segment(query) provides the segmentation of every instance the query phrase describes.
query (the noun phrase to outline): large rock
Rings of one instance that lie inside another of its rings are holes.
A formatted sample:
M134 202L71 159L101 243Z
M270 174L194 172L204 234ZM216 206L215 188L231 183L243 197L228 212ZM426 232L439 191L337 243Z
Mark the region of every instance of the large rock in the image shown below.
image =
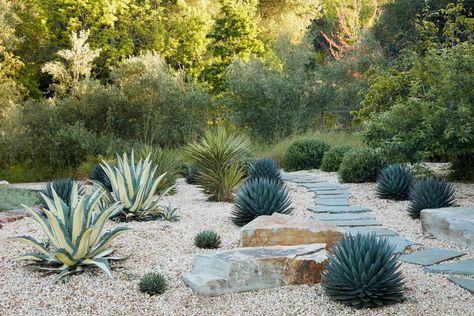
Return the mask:
M474 208L457 208L452 208L426 209L421 212L421 222L423 231L431 234L437 238L451 241L467 247L474 248Z
M4 186L8 186L9 184L10 183L4 180L0 180L0 187Z
M264 246L285 245L289 246L294 245L318 243L325 243L329 247L344 238L344 231L336 226L311 219L294 216L275 213L271 216L260 216L242 228L241 233L241 247L255 247Z
M211 255L198 255L194 260L192 271L183 275L183 282L200 295L213 296L227 293L249 291L293 284L312 284L321 282L321 273L327 263L327 253L325 249L326 244L307 244L309 245L289 246L255 247L241 248L218 252Z

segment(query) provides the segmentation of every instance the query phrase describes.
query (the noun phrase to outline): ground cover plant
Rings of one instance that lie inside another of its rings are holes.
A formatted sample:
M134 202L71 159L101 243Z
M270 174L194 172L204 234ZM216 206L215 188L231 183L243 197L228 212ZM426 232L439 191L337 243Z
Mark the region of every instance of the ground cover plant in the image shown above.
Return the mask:
M0 211L18 209L22 207L22 203L28 206L36 205L41 203L41 198L39 194L35 192L28 190L11 188L6 186L0 186Z

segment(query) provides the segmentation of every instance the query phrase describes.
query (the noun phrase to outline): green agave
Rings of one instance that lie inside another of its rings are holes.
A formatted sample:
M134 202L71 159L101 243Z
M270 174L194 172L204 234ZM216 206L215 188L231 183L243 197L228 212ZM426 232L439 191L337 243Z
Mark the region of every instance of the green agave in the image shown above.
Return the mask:
M248 174L249 179L259 178L263 178L272 179L281 182L282 180L280 171L276 163L273 159L269 158L261 158L251 163L249 167Z
M112 187L110 181L110 180L101 164L96 164L93 168L89 176L89 180L97 182L99 182L110 192L112 191Z
M73 273L81 272L88 267L97 267L104 271L108 276L113 277L108 261L123 259L118 257L111 256L113 249L109 247L110 241L129 229L125 227L118 227L106 233L102 233L104 225L109 218L121 210L121 204L115 203L104 208L99 207L103 193L99 190L94 191L90 196L80 197L78 193L78 185L74 184L71 193L70 206L65 203L53 189L53 200L42 194L44 200L48 207L43 209L44 217L23 204L30 217L26 217L40 227L47 237L47 246L29 236L20 236L12 239L33 247L37 252L27 253L17 259L33 261L35 263L26 265L27 269L39 271L55 272L59 273L57 279Z
M411 189L409 195L410 205L409 203L408 211L411 217L416 218L420 218L420 214L423 209L433 209L453 206L455 202L454 189L452 185L444 180L429 176L416 182Z
M102 167L110 180L112 190L110 193L102 184L95 182L102 187L108 203L120 202L123 206L123 210L122 214L125 215L125 220L146 220L158 218L161 212L161 208L159 205L161 197L167 194L175 186L171 186L161 191L159 195L155 198L155 193L166 176L166 172L157 177L155 175L157 167L152 168L152 164L148 157L135 164L134 154L132 151L130 158L125 152L122 158L117 155L117 165L114 166L104 163Z
M376 307L400 302L403 298L404 289L403 284L403 278L399 269L399 264L394 254L394 247L384 238L378 237L374 235L363 235L359 234L355 236L350 235L333 247L334 254L329 257L329 264L326 271L323 276L323 280L322 284L325 291L332 299L347 305L360 308L365 307Z
M377 181L377 185L376 192L378 197L383 199L404 200L408 199L409 192L413 182L414 178L413 173L409 167L403 165L397 164L393 164L384 168L379 175Z
M53 199L53 191L66 203L70 203L71 196L72 190L75 184L77 185L79 195L83 195L85 191L82 183L75 182L73 179L56 179L49 183L42 189L42 193L50 199Z
M234 224L238 226L243 226L250 222L259 216L266 215L271 215L274 213L289 214L292 212L291 203L288 190L284 185L279 182L265 178L257 178L249 181L243 186L239 190L237 193L231 219Z

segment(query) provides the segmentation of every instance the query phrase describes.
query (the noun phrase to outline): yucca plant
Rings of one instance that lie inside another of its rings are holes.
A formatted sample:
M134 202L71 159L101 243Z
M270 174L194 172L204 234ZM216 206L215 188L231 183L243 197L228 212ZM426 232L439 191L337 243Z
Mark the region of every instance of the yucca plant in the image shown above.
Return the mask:
M148 157L135 163L134 153L132 152L130 158L125 152L122 158L117 155L117 166L112 166L105 163L102 166L110 181L112 189L110 193L101 183L95 182L101 186L106 194L106 200L110 203L119 202L123 205L122 218L127 221L132 220L148 220L157 219L161 211L159 204L161 197L169 192L174 186L169 187L165 189L155 198L154 194L166 176L166 172L157 177L155 176L157 167L152 167L152 164Z
M78 179L85 180L90 179L90 176L94 169L96 165L100 165L103 161L105 161L110 164L114 164L116 160L112 158L114 157L99 155L91 155L86 158L86 160L81 163L77 168L75 173L75 177Z
M359 234L355 236L350 235L337 244L333 248L333 255L329 256L329 263L326 271L323 276L323 280L322 284L325 291L332 299L347 305L360 308L365 307L376 307L400 302L403 298L404 289L403 284L403 278L399 269L399 264L394 254L394 247L386 239L373 235Z
M377 181L377 185L376 192L378 197L383 199L404 200L408 199L409 191L414 179L413 173L409 167L404 165L398 164L393 164L384 168L379 175Z
M92 182L96 182L101 183L110 193L112 190L112 188L110 180L107 174L101 164L98 164L93 167L88 179L92 181Z
M78 195L84 195L85 192L83 184L79 182L76 182L72 179L56 179L46 185L42 190L42 194L43 194L50 199L53 199L53 191L60 197L62 201L69 205L71 199L71 195L74 185L76 185L78 190ZM47 207L47 205L43 205L43 207Z
M282 180L280 171L276 163L273 159L269 158L263 158L256 160L251 163L248 169L248 176L249 180L257 178L263 178L272 179L276 181L281 182Z
M107 233L103 233L104 225L109 218L121 210L121 203L115 203L104 208L99 207L103 192L96 190L91 195L82 197L79 194L78 185L74 184L71 192L70 205L65 203L53 189L53 199L41 194L48 207L43 209L45 216L40 215L27 206L23 205L30 216L26 218L31 220L39 226L48 238L47 243L49 247L29 236L21 236L13 239L35 248L35 252L25 254L18 259L34 261L34 263L26 265L26 269L59 273L58 278L74 273L82 272L86 267L97 267L103 270L108 276L113 277L109 264L109 260L117 260L122 258L111 256L113 249L108 247L111 241L120 234L126 231L127 227L117 227Z
M215 131L207 131L204 138L188 146L185 150L186 158L196 167L197 173L195 178L198 185L202 187L206 193L211 194L210 199L216 201L232 201L235 189L240 186L244 179L245 175L248 152L249 142L247 138L241 135L228 134L224 129L220 128Z
M237 193L231 218L232 222L238 226L243 226L259 216L266 215L271 215L274 213L291 214L292 210L291 205L291 199L287 188L279 182L265 178L257 178L249 181L243 186L241 187Z
M414 218L420 218L420 214L423 209L433 209L453 206L455 202L454 189L452 185L444 180L430 176L417 181L410 190L409 197L410 203L408 209L410 216Z
M156 168L156 173L161 174L166 173L166 175L157 188L157 194L159 194L170 187L173 187L173 189L167 193L175 193L175 187L180 171L181 166L179 157L176 152L173 151L147 145L142 145L136 153L137 159L145 159L149 156L150 161Z

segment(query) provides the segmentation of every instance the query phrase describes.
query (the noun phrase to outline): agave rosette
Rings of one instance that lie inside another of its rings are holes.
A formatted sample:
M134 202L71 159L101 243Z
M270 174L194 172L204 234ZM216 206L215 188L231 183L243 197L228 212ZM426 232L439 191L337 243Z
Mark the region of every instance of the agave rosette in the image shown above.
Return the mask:
M68 274L82 272L85 267L95 266L104 271L111 278L112 274L109 264L109 260L117 260L123 258L111 256L113 249L109 247L110 241L129 229L125 227L117 227L107 233L102 233L106 221L112 216L120 211L122 207L118 202L103 208L99 207L103 193L97 189L91 195L82 197L78 193L78 187L75 183L72 188L70 203L65 203L53 189L53 199L41 194L48 207L43 209L44 216L24 205L23 206L31 217L26 217L41 228L47 237L47 243L42 243L29 236L20 236L13 239L33 247L37 251L23 255L17 259L34 261L35 263L26 265L25 268L38 271L58 272L60 278Z
M110 180L112 190L110 193L102 184L95 182L103 188L106 195L106 199L109 203L116 202L120 202L123 206L123 211L127 220L134 219L143 219L151 216L154 217L159 215L161 209L159 205L161 197L167 194L175 186L171 186L161 191L159 196L155 198L154 194L159 186L164 180L166 173L155 177L157 167L153 167L148 155L144 160L140 159L136 165L133 151L130 158L125 153L122 158L117 155L117 166L112 166L105 163L101 165Z

